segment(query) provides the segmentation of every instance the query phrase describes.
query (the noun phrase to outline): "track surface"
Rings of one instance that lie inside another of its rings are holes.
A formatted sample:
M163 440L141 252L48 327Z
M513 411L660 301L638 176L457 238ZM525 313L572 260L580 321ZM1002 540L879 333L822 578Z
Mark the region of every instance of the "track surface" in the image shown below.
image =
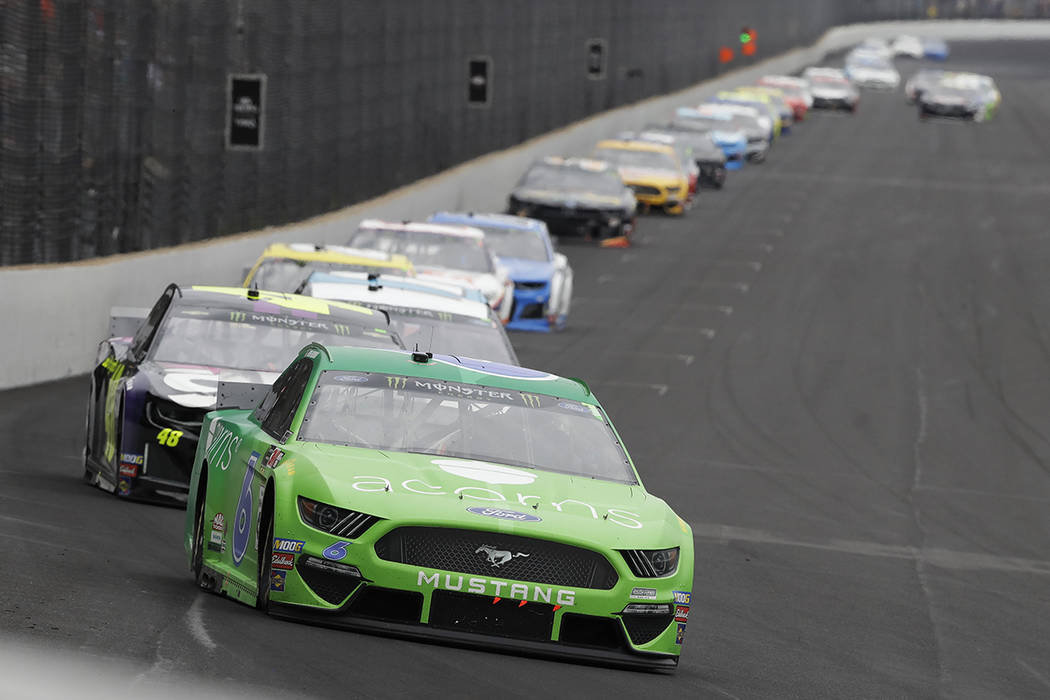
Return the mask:
M577 271L577 297L569 331L555 336L515 335L523 363L589 379L623 433L650 490L665 497L695 528L697 561L692 617L678 674L656 676L387 639L280 622L193 588L181 550L182 511L125 503L78 484L86 381L80 378L0 394L2 583L0 628L3 638L122 661L126 677L171 680L190 675L233 688L248 681L289 696L460 697L988 698L1050 697L1050 231L1046 225L1050 196L1050 76L1046 71L1047 42L954 44L951 65L994 74L1005 97L1001 112L991 124L920 123L900 94L865 94L858 116L817 114L774 148L767 164L732 174L724 192L708 193L685 219L650 217L640 223L640 244L626 252L565 246ZM906 77L918 64L901 62Z

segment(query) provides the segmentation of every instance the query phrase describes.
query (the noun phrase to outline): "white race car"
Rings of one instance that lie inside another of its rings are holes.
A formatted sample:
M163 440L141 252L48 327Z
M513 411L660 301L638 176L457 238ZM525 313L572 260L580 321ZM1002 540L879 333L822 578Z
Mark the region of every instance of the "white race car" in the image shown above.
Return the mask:
M502 322L507 323L512 309L514 287L507 270L497 262L495 255L486 242L484 232L474 227L412 222L389 222L377 220L364 220L347 243L353 247L378 249L386 252L403 254L411 260L419 277L428 277L475 287L481 291Z
M311 276L305 290L310 296L356 304L385 311L390 319L390 328L397 333L407 348L516 365L518 361L502 324L492 309L471 290L426 279L352 272L316 273Z

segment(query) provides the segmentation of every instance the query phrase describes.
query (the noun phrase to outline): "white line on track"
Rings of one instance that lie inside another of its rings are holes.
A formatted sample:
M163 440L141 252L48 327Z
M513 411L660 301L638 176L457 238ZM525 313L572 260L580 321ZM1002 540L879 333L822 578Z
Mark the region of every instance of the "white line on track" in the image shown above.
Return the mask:
M675 358L682 362L687 366L692 365L695 361L695 355L690 354L668 353L644 351L635 351L631 354L644 355L652 357Z
M1048 688L1050 688L1050 680L1041 674L1020 658L1016 658L1018 663L1035 678Z
M717 332L716 330L711 328L686 326L666 325L660 328L659 331L670 332L693 333L698 333L709 339L714 338Z
M902 545L891 545L868 541L831 539L822 541L794 538L760 530L712 523L701 523L691 522L694 537L722 544L733 542L745 542L830 551L852 555L908 560L925 563L941 569L996 571L1050 576L1050 561L940 548L924 548Z
M195 640L210 651L215 649L217 645L210 636L204 624L201 605L205 595L202 591L198 595L186 613L185 618L188 627Z

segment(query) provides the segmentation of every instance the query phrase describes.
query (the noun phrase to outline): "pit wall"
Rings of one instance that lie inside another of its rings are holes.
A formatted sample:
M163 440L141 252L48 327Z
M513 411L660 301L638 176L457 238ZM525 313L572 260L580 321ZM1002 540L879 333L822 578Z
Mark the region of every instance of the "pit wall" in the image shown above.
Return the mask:
M93 366L97 344L105 337L111 306L151 306L169 281L190 284L236 284L241 273L273 241L343 244L362 218L419 219L440 210L503 211L509 191L532 160L548 155L580 155L588 153L598 139L657 120L666 120L678 106L695 105L722 89L752 82L765 73L790 73L871 36L890 38L902 32L941 37L947 40L1050 39L1050 22L963 20L859 24L834 28L809 47L792 50L749 67L698 84L684 90L605 112L501 151L494 152L348 208L296 223L166 249L119 255L68 264L0 268L0 297L3 301L3 332L0 336L0 388L10 388L85 373Z

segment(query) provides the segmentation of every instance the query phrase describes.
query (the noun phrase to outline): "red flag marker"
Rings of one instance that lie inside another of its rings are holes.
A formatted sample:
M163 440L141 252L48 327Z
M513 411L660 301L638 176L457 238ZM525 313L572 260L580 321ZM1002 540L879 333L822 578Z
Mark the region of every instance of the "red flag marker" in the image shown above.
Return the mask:
M501 599L500 597L494 597L492 604L497 604Z
M527 601L523 600L519 602L518 606L519 608L525 605Z

